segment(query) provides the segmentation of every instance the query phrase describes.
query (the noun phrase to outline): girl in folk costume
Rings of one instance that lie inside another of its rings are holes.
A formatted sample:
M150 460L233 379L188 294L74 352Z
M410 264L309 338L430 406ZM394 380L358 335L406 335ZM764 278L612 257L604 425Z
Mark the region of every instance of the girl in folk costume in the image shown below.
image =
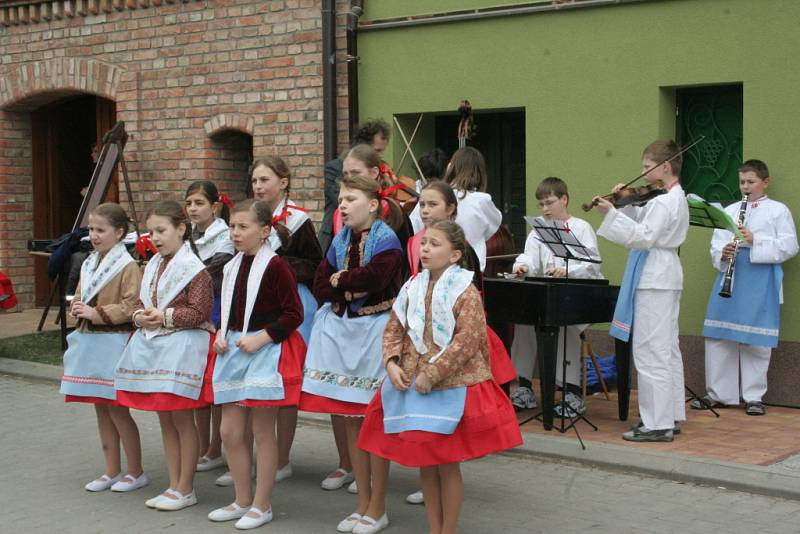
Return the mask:
M422 240L428 226L438 221L455 221L458 211L458 204L456 194L448 184L442 181L434 181L429 183L421 190L419 202L421 218L426 228L415 234L409 242L408 255L412 276L417 275L422 269L420 258ZM516 373L507 350L500 339L491 327L487 325L486 329L492 375L495 381L501 385L509 382L516 378ZM482 296L483 293L483 277L479 268L479 260L473 248L467 243L464 261L464 265L474 272L473 284ZM422 492L414 492L407 497L407 501L411 504L419 504L423 502Z
M485 321L481 297L472 283L473 273L460 267L466 252L466 238L459 225L449 221L439 221L429 225L421 244L421 259L424 270L407 282L399 293L383 338L383 358L388 378L368 407L358 446L371 453L410 467L420 467L420 471L430 532L439 533L455 533L463 495L463 485L459 463L520 445L522 440L514 411L507 397L492 378L489 361Z
M215 328L219 326L220 294L223 267L233 257L235 250L229 236L228 224L230 199L225 194L220 194L215 184L210 181L197 181L190 185L185 194L185 208L192 225L192 236L199 256L212 278L214 291L214 304L212 314L212 322ZM220 430L221 410L217 405L196 410L195 415L198 433L200 455L197 465L197 471L208 471L225 464L222 456ZM209 347L209 364L206 370L206 381L210 381L215 356Z
M303 308L303 321L298 330L303 339L304 343L308 343L314 316L318 307L317 302L309 288L313 283L315 271L322 259L322 251L316 236L315 230L306 210L296 205L289 197L291 173L285 162L278 156L269 156L255 160L251 167L251 182L255 198L266 202L272 214L271 224L274 228L269 237L272 248L290 267L295 275L297 288ZM297 402L280 408L278 416L278 471L276 477L278 482L292 476L292 468L290 462L290 453L297 423Z
M280 407L298 405L306 344L297 330L303 319L303 310L293 272L289 264L273 252L269 239L273 211L264 201L248 200L236 206L231 219L231 234L238 253L226 267L222 290L222 306L221 327L217 334L213 349L217 354L213 382L215 402L223 404L222 435L233 477L236 495L234 503L209 513L209 519L216 522L237 519L236 528L249 530L272 520L271 497L276 478L278 455L276 424ZM251 421L257 447L257 471L255 496L251 490L251 443L246 429Z
M145 505L162 510L178 510L197 503L193 485L199 447L193 409L207 406L203 392L211 326L210 320L213 303L213 282L203 263L194 251L191 241L191 228L181 205L173 201L165 201L156 204L147 215L147 226L158 253L150 260L144 272L137 308L133 315L133 322L138 328L127 345L115 373L115 384L119 401L127 407L158 412L170 481L169 489L147 501Z
M89 216L89 236L95 251L82 263L80 280L69 313L78 319L77 328L67 337L68 348L64 355L64 373L61 388L68 402L87 402L95 405L101 442L106 464L105 474L85 486L88 491L101 491L110 488L114 491L132 491L150 483L141 466L141 447L138 429L127 408L117 404L114 386L114 371L132 331L131 317L138 297L141 272L121 241L128 232L128 216L118 204L100 204ZM121 469L120 440L128 460L128 470L124 477Z
M372 146L363 143L356 145L342 156L343 164L343 176L348 177L358 176L367 177L376 182L380 186L391 183L381 173L381 158L379 152ZM344 418L333 414L331 418L337 448L339 456L339 466L322 481L321 485L323 489L330 490L338 489L349 483L348 492L357 493L357 483L353 482L352 466L348 452L347 437ZM380 216L387 221L398 238L403 248L410 237L410 223L395 201L388 196L394 186L390 186L382 192L380 207ZM334 214L334 233L338 234L342 226L342 214L338 207ZM407 277L407 265L401 261L401 281ZM370 191L377 188L370 185Z
M783 263L798 254L798 241L793 217L787 206L766 196L766 192L770 179L767 165L759 160L747 160L739 169L739 186L745 200L731 204L725 211L735 220L739 219L740 209L744 219L740 229L746 240L734 245L732 232L718 229L714 231L711 244L712 263L718 272L708 303L703 332L705 343L706 395L703 401L696 399L690 404L693 409L704 409L718 405L739 405L740 397L746 402L746 414L756 416L766 414L762 399L767 389L767 376L772 348L776 347L779 341L780 307L783 301ZM731 295L725 299L719 294L730 261L735 261Z
M349 154L344 161L344 177L340 183L339 208L346 226L335 238L316 274L314 292L323 305L316 314L308 350L300 409L345 416L344 423L349 456L357 484L358 498L357 510L337 525L340 532L351 532L367 512L371 496L382 503L386 497L371 495L371 479L383 473L371 473L369 456L355 446L367 405L379 386L384 374L380 356L382 335L395 297L402 283L401 277L403 258L401 245L391 226L380 218L387 201L382 198L374 176L355 175L352 158ZM388 203L388 221L396 222L400 217L399 209L394 203ZM385 489L385 481L374 481L376 487Z
M486 243L498 230L502 221L502 214L494 204L490 195L486 192L487 180L484 156L473 147L462 147L453 154L443 180L452 187L458 200L458 213L456 221L463 229L468 243L474 248L479 260L481 273L486 267ZM415 227L424 226L420 213L421 206L417 206L411 216Z

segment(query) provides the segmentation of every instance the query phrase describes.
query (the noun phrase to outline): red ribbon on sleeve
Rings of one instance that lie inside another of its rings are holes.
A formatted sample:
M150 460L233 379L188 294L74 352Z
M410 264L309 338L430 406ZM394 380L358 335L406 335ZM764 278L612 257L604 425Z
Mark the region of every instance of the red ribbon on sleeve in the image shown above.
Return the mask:
M146 258L148 250L154 254L158 253L157 249L152 242L148 233L140 236L137 240L135 244L135 249L141 258Z

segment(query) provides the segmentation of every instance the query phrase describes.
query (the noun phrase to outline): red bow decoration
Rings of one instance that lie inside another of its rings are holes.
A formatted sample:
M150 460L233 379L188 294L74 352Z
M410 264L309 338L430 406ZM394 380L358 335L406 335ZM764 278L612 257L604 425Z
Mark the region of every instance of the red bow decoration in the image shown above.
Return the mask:
M381 175L389 177L393 182L396 181L393 171L389 165L385 161L381 161L381 162L378 168Z
M385 189L378 189L377 193L380 199L389 199L391 194L392 193L399 190L403 190L407 187L403 184L396 184Z
M233 208L233 204L230 198L227 194L223 193L219 193L219 201L221 202L229 208Z
M152 242L148 233L140 236L137 240L135 244L135 249L140 257L141 258L147 258L147 254L148 250L154 254L158 253L157 249Z
M272 221L273 226L281 222L285 223L287 221L289 214L289 209L305 212L308 212L309 210L298 206L286 204L280 214L276 216L273 216Z

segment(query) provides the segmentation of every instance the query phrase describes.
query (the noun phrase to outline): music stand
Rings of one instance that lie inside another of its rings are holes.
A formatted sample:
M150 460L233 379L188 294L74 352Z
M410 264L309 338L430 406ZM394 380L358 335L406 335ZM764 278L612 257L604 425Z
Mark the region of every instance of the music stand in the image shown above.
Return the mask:
M564 259L566 273L565 278L569 278L569 261L572 260L598 264L602 263L596 252L582 244L575 236L565 222L554 220L550 221L540 217L525 217L526 222L532 227L538 240L546 246L557 257ZM599 429L583 414L578 414L574 417L567 417L566 412L569 407L566 401L567 387L566 377L567 361L567 344L566 325L564 328L562 355L562 389L560 425L554 427L562 434L573 428L583 450L586 448L575 423L582 420L592 427L595 432Z
M690 225L707 228L728 230L735 235L737 239L746 240L734 221L720 206L711 203L696 194L688 194L687 201L689 207L690 221ZM711 404L702 397L698 396L692 389L685 385L685 389L689 395L685 402L697 400L705 409L710 410L718 419L721 415L715 410Z

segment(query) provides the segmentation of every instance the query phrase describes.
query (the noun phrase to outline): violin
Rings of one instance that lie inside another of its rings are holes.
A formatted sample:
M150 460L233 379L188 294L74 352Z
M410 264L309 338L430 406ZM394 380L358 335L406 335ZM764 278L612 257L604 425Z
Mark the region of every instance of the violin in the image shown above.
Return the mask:
M706 136L701 135L689 144L681 148L672 156L652 166L625 184L617 191L598 197L609 200L617 208L630 205L639 206L643 206L651 199L667 192L663 184L659 181L644 186L636 187L631 187L631 185L665 163L671 162L690 149L702 141ZM590 202L582 204L582 209L587 212L599 204L596 198Z
M637 187L624 187L615 192L599 197L608 200L617 208L628 206L642 206L655 197L667 193L666 189L661 181ZM597 205L597 199L593 199L591 202L582 204L582 209L587 212Z

